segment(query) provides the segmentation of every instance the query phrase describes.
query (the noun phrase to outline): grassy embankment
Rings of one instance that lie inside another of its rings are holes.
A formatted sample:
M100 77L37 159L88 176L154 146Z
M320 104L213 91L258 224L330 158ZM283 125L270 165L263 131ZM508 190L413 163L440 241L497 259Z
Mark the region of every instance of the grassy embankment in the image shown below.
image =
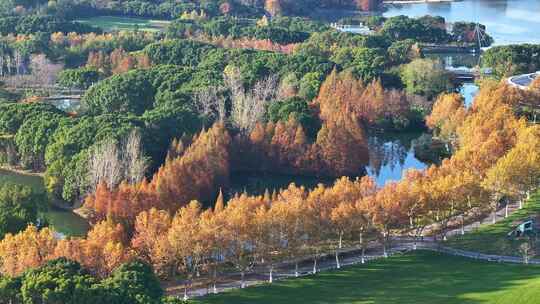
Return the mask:
M509 217L494 224L484 225L462 236L457 236L450 239L446 245L451 247L490 254L494 254L516 256L520 256L518 249L519 245L525 240L517 239L507 237L507 234L514 229L516 225L520 224L523 220L540 215L540 189L537 192L533 193L528 201L524 204L524 208L516 211L509 215Z
M206 297L191 302L199 304L205 303L212 304L228 303L243 304L262 304L317 303L348 304L373 303L398 304L443 303L447 304L458 303L488 303L511 304L540 303L540 266L492 263L422 251L410 254L377 260L368 264L344 268L338 271L323 272L315 276L289 280L267 285L243 289Z

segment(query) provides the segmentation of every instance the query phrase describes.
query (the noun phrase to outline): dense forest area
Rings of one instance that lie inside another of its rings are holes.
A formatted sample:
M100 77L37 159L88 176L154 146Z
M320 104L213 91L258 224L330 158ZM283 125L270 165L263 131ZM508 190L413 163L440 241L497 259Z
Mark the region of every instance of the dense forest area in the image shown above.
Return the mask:
M97 15L112 15L135 16L172 19L187 11L202 11L211 16L227 15L246 16L260 15L266 13L273 16L281 14L290 15L299 15L308 14L313 8L356 9L367 11L380 9L382 1L378 0L251 0L188 0L184 1L162 0L123 0L119 1L106 0L7 0L0 4L0 14L22 13L30 11L42 11L56 14L68 18Z
M0 162L7 167L43 173L47 193L37 193L28 187L9 185L0 188L0 303L174 303L181 300L164 297L160 280L181 280L187 291L196 277L205 276L214 285L221 273L235 269L243 275L256 265L269 268L270 276L277 262L311 255L317 272L317 261L324 252L334 252L339 265L340 249L347 245L366 246L367 239L378 239L386 247L393 234L410 233L417 239L428 225L437 224L432 234L443 239L452 221L493 212L507 200L523 200L537 187L540 176L540 128L533 123L540 100L540 82L533 82L528 91L511 87L499 79L517 72L530 72L537 68L537 45L494 47L485 53L486 62L495 70L491 78L481 80L481 90L470 108L465 107L454 78L439 60L424 58L423 44L474 45L475 23L457 22L450 29L443 17L368 17L362 20L373 33L364 35L341 32L320 21L286 15L299 14L308 7L377 7L377 1L128 1L51 1L11 0L0 3ZM402 180L380 186L364 171L370 157L368 133L403 132L407 130L427 130L434 140L443 144L449 157L425 170L406 171ZM291 174L336 180L310 189L292 183L288 188L259 195L227 192L231 177L242 172ZM175 19L161 32L109 32L75 21L82 16L108 14ZM92 226L86 237L59 237L40 215L49 199L85 214ZM64 111L46 101L59 91L81 94L81 106L75 111ZM493 40L486 35L486 47Z

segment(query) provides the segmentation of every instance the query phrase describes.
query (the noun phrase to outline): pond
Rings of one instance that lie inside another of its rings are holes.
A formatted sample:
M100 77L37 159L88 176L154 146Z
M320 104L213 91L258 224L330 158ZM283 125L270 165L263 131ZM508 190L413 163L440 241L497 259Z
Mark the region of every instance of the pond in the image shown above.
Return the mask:
M401 179L402 173L407 169L425 169L431 162L421 160L415 155L414 146L414 142L422 136L423 132L407 132L405 133L398 133L371 135L368 138L369 154L370 157L369 162L365 168L359 168L358 176L366 174L374 178L377 184L381 186L391 181L396 181ZM230 195L239 192L246 192L250 194L263 194L267 188L270 192L285 188L293 182L297 185L301 185L309 189L316 187L320 183L327 185L333 184L335 179L275 174L243 173L239 173L231 175L231 188L226 192Z
M89 228L87 221L69 210L66 210L55 207L47 201L44 202L46 211L42 214L52 228L53 227L60 235L71 236L81 236L85 235ZM42 176L34 174L14 172L10 170L0 169L0 183L11 183L24 184L30 186L35 191L39 193L45 192L45 189Z

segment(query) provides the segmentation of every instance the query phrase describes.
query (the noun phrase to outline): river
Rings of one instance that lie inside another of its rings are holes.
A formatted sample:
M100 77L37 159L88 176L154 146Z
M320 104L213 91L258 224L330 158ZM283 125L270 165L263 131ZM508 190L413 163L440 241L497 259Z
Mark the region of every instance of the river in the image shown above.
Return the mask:
M444 17L448 22L465 21L478 22L487 26L487 31L495 40L494 45L500 45L526 43L540 43L540 1L536 0L462 0L464 1L411 4L387 5L387 10L382 14L386 17L401 15L406 15L412 17L417 17L427 15L436 15Z

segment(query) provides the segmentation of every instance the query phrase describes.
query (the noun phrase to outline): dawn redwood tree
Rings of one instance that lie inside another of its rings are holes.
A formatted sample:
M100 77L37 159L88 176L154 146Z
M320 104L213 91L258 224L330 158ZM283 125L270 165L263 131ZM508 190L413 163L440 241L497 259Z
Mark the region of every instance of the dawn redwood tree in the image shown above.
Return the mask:
M408 218L406 213L402 206L402 194L398 188L398 184L394 182L388 184L375 194L364 198L362 204L368 211L372 225L376 228L381 238L383 246L383 253L385 257L389 256L387 250L392 230L406 226Z
M298 261L302 254L306 252L306 239L307 215L304 206L304 202L307 194L303 187L298 187L292 184L287 189L280 191L276 199L272 204L271 211L278 220L279 218L280 228L285 248L282 249L287 258L295 262L295 276L299 277L298 266Z
M236 267L241 274L241 288L245 288L245 273L253 267L256 262L255 250L254 246L256 243L254 212L259 206L263 205L263 197L250 197L245 194L230 199L224 212L223 215L226 220L223 227L222 232L225 237L225 258Z
M261 205L256 209L254 214L255 244L255 254L258 260L263 264L267 265L269 270L269 275L268 282L273 284L273 275L275 264L281 256L282 250L282 241L281 220L276 213L271 211L271 207L268 205Z
M171 227L168 232L167 237L171 255L175 265L174 270L178 273L184 274L186 278L184 293L184 300L188 300L188 290L191 286L193 280L201 271L209 253L209 248L206 246L207 242L201 238L205 235L200 232L200 222L202 211L201 203L193 200L190 204L180 209L172 220Z
M457 129L463 122L467 112L465 108L463 97L455 92L451 94L443 94L438 97L433 106L431 114L426 117L426 125L434 131L435 135L455 146L457 143Z
M171 226L172 220L170 214L166 211L153 208L149 210L141 212L136 218L134 228L134 234L131 240L131 245L138 257L153 266L154 271L160 276L166 276L170 273L168 260L170 246L167 241L166 236Z
M54 258L54 252L57 242L52 229L46 228L39 230L31 224L27 229L14 235L8 233L0 243L0 269L1 273L13 276L19 275L28 269L38 267L47 261Z

